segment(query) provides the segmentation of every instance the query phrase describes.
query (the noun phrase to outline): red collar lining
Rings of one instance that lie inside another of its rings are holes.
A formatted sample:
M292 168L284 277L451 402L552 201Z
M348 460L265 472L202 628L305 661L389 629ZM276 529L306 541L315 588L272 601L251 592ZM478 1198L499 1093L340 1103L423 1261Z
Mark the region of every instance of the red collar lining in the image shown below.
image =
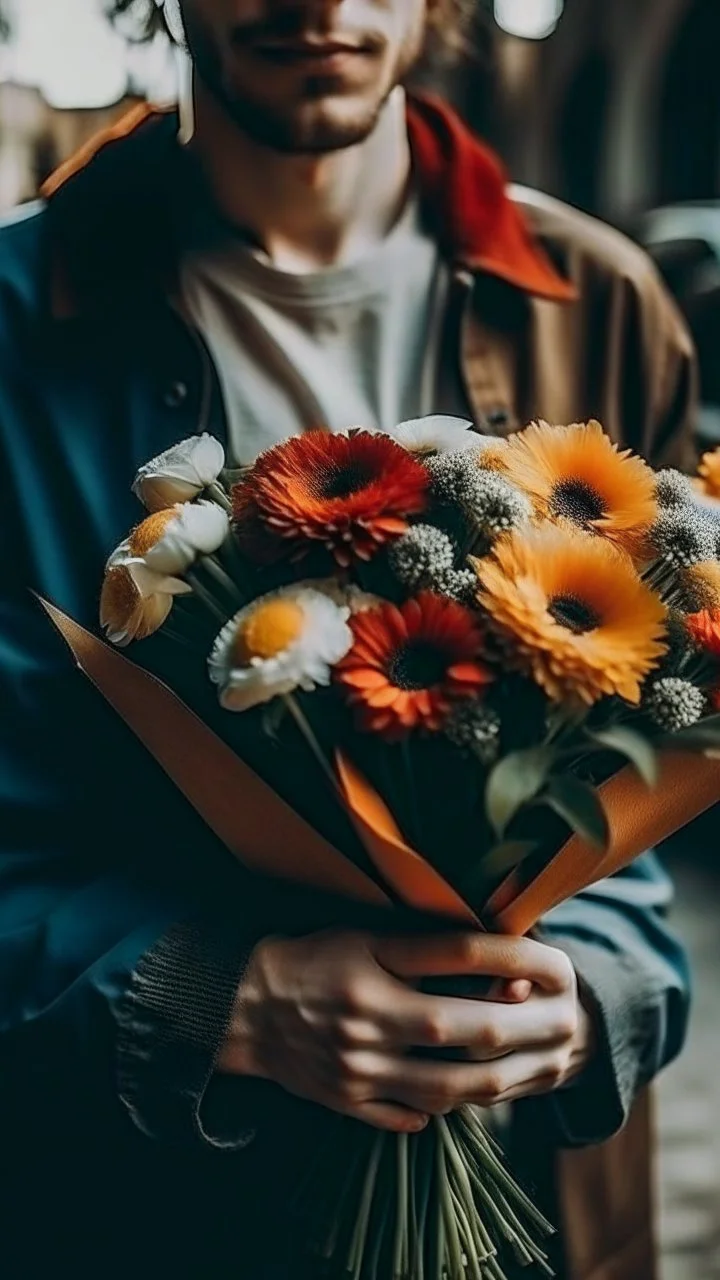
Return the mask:
M506 174L498 157L466 128L457 115L438 99L425 97L411 99L408 112L408 129L414 163L428 208L434 212L436 229L445 250L458 263L495 276L528 293L557 301L573 301L577 296L575 288L559 274L529 229L522 215L508 194Z

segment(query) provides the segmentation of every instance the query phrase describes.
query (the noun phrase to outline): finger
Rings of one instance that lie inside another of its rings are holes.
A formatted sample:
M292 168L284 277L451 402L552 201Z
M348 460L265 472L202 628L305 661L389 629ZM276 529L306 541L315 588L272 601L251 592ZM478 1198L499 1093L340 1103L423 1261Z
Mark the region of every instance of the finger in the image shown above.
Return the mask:
M566 990L574 977L570 961L565 954L556 949L526 938L515 938L489 934L464 932L455 934L377 939L374 945L374 954L379 964L396 977L406 979L455 974L472 974L490 976L509 981L524 980L540 986L548 992Z
M529 980L517 979L509 981L498 979L492 986L485 1000L501 1003L520 1003L526 1001L532 992L533 986Z
M488 1005L480 1012L484 1014L484 1020L479 1022L476 1038L465 1046L466 1056L475 1061L491 1061L510 1053L533 1051L537 1048L550 1048L570 1043L579 1026L577 1007L566 997L550 997L536 992L530 999L520 1005Z
M344 1113L374 1128L399 1133L413 1133L422 1131L429 1123L429 1116L412 1110L402 1105L378 1102L368 1102L347 1109Z
M403 1064L402 1070L390 1069L387 1079L376 1084L382 1095L415 1111L432 1115L445 1114L467 1104L489 1107L521 1098L551 1091L562 1083L565 1077L562 1056L551 1052L512 1054L498 1062L477 1064L442 1064L420 1061Z
M570 996L546 996L537 991L527 1000L518 1004L506 1004L422 995L402 989L390 1012L378 1014L378 1029L386 1045L406 1049L425 1048L462 1049L475 1060L491 1060L511 1052L542 1046L550 1046L568 1041L576 1034L578 1019L577 1005Z

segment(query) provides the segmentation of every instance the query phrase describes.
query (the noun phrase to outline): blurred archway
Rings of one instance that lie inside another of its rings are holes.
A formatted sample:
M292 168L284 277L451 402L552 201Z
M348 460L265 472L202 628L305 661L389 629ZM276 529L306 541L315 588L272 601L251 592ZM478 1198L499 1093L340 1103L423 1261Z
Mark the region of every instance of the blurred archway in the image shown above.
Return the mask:
M613 68L608 58L603 52L592 50L579 64L569 84L559 115L559 174L562 196L572 204L586 211L596 211L602 202L601 187L609 104L612 88Z
M718 61L720 57L720 3L716 0L695 0L681 22L668 59L660 101L658 140L658 193L660 202L671 203L676 201L711 198L718 195L720 184L720 79L718 75Z

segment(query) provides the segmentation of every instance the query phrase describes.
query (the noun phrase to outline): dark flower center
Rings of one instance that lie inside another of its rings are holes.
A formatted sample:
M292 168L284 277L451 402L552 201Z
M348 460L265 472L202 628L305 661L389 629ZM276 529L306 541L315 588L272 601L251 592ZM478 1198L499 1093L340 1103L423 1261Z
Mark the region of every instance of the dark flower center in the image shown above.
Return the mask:
M375 471L365 463L350 461L346 466L332 465L312 479L313 487L319 498L324 500L341 499L347 498L367 487L370 482L376 478Z
M590 522L601 518L605 510L602 498L587 482L577 479L568 479L557 484L553 490L550 503L553 514L570 520L579 525L586 525Z
M433 643L423 640L410 640L395 652L390 661L387 673L391 684L404 691L409 692L435 687L445 679L448 665L448 657Z
M600 619L596 612L584 601L572 595L560 595L552 599L548 605L548 612L558 624L576 634L581 634L593 630L599 625Z

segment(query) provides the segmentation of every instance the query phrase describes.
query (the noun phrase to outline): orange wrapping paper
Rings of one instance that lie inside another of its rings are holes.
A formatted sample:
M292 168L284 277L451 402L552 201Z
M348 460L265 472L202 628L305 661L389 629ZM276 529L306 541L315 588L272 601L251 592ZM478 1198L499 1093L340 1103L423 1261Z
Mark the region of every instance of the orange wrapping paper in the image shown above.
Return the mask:
M386 895L366 874L338 852L277 795L162 682L121 655L50 604L41 602L66 641L81 669L131 729L231 853L249 869L375 905L389 905Z
M386 893L308 825L239 758L164 684L44 601L43 606L67 642L78 664L234 856L252 871L305 884L358 901L390 906ZM650 790L629 765L599 788L610 826L609 847L602 853L574 835L527 886L512 872L489 901L482 922L440 874L406 844L384 801L342 752L337 756L340 791L371 860L401 901L416 909L455 919L461 926L524 935L548 910L582 889L629 864L641 851L677 830L720 800L720 761L696 754L669 752L662 754L658 787Z

